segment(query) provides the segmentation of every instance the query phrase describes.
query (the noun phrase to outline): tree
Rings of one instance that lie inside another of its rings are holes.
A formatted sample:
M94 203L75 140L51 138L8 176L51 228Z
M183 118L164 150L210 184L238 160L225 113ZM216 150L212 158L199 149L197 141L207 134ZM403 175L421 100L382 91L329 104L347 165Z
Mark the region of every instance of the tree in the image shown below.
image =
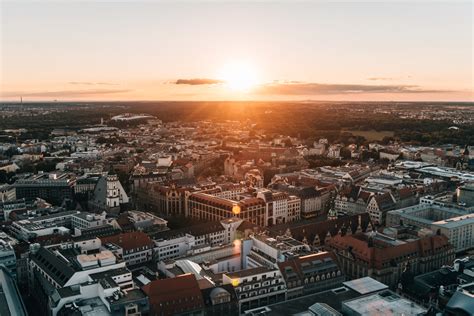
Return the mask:
M286 147L290 147L292 146L292 142L290 138L286 138L283 142L285 146Z
M347 147L343 147L345 148L342 148L340 152L340 156L345 159L351 159L351 152Z

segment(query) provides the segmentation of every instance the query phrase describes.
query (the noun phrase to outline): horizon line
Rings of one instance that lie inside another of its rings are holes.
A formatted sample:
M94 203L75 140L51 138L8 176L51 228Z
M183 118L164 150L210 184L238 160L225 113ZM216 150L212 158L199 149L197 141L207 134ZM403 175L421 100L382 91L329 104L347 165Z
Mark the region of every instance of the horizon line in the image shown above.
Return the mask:
M310 99L298 100L231 100L227 99L219 100L169 100L151 99L149 100L63 100L65 101L58 100L40 101L42 100L34 101L10 101L0 100L0 103L24 104L33 103L84 103L91 102L96 103L117 102L139 102L143 103L150 102L178 102L182 103L187 102L187 103L210 102L235 102L233 103L241 102L264 103L264 102L287 103L321 102L334 103L340 102L353 103L393 103L429 103L427 102L436 103L474 103L474 100L464 100L460 101L452 100L447 101L445 100L419 100L415 101L411 100L314 100Z

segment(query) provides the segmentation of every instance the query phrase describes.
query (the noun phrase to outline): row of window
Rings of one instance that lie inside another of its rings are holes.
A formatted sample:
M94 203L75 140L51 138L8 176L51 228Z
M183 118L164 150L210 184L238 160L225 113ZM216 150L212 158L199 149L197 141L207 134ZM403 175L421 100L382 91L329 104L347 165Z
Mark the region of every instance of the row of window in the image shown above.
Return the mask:
M249 293L243 293L239 295L239 299L243 299L251 297L254 297L258 295L263 295L277 291L284 290L284 286L277 286L267 289L262 289L258 291L253 291Z

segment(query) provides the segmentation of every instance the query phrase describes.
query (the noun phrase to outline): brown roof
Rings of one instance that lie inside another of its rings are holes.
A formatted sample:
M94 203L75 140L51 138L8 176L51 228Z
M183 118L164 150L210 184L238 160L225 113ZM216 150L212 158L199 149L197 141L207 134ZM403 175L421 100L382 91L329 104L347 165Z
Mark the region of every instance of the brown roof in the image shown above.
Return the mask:
M138 231L129 232L116 235L112 236L104 237L100 238L102 243L103 244L112 243L117 245L125 250L131 250L146 246L153 247L154 243L146 233Z
M362 199L363 201L367 203L372 195L372 193L367 191L361 191L358 197L358 199Z
M291 223L279 225L268 228L272 236L276 236L283 235L288 227L289 228L293 238L302 241L305 237L310 243L314 240L316 233L323 244L328 232L333 236L341 232L342 228L351 229L352 233L355 233L359 224L359 216L362 228L362 232L366 230L370 220L368 213L362 213L364 214L347 216L332 220L328 220L320 222L307 222L302 224L296 223Z
M151 315L174 315L174 314L197 310L203 308L204 304L200 288L198 282L193 274L184 274L173 278L154 280L146 285L141 289L148 295L151 311Z
M334 236L329 242L329 245L333 248L340 250L346 250L352 247L352 252L357 259L367 262L370 267L381 269L387 263L393 260L398 261L405 256L409 256L418 258L427 256L437 254L450 248L451 247L446 236L440 235L430 236L411 241L398 245L381 247L380 245L373 247L369 247L367 238L368 237L362 234L357 235L345 236L338 235ZM408 260L406 257L404 260Z
M373 198L374 198L380 210L385 211L383 210L388 210L394 208L396 205L391 194L389 192L381 194L376 195L375 194Z
M408 187L406 187L398 190L398 193L400 200L406 199L414 196L415 194L414 190Z
M201 193L197 192L199 193L194 193L190 195L189 199L192 200L198 201L202 203L207 202L214 204L217 206L231 209L232 208L234 204L232 201L218 197L207 194Z
M330 252L321 252L291 259L277 264L284 278L288 281L298 279L302 281L305 277L303 270L302 263L308 263L312 264L315 262L322 265L324 264L326 258L330 258L332 259L331 263L337 264L336 258L334 254Z

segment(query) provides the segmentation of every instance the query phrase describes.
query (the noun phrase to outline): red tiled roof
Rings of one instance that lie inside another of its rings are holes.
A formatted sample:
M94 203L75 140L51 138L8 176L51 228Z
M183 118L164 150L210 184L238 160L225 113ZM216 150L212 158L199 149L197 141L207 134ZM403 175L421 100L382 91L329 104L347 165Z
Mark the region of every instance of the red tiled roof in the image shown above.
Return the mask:
M151 315L173 315L179 313L201 309L204 305L200 288L198 282L193 274L185 274L172 278L155 280L149 283L142 288L147 295L149 299L151 310Z

